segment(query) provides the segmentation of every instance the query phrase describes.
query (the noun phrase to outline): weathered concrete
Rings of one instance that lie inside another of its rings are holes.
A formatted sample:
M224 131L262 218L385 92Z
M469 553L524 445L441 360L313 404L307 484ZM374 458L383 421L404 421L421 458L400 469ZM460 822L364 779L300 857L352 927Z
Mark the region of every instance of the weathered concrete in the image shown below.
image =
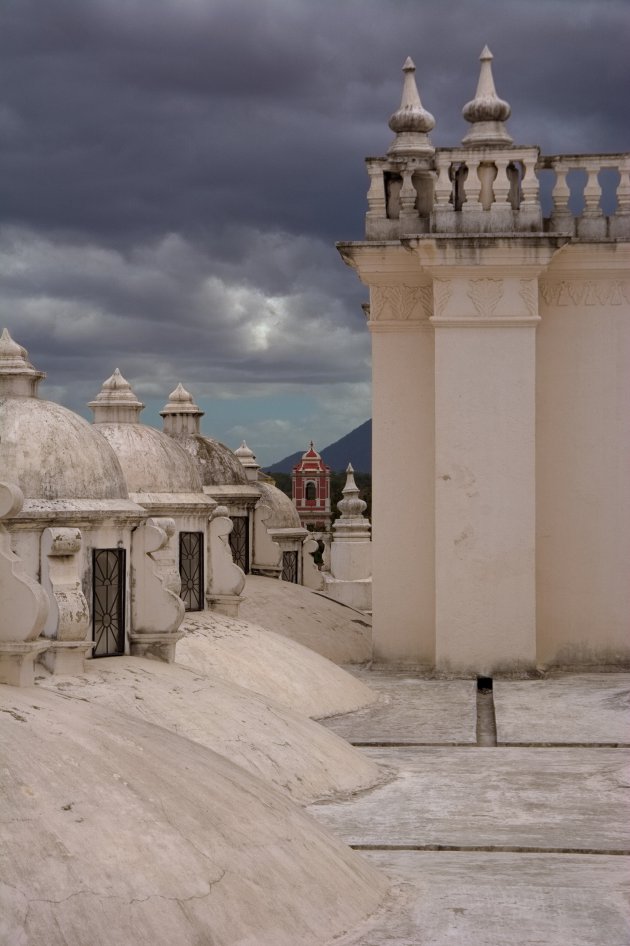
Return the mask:
M374 702L378 698L367 686L331 662L296 642L246 621L233 619L215 612L189 612L182 626L187 633L178 645L177 662L203 674L212 674L271 698L283 706L313 718L321 718L341 713L351 712Z
M392 852L366 852L365 856L398 885L385 910L368 922L360 933L341 940L339 946L497 946L626 946L630 939L629 859L620 857L561 855L465 853Z
M406 675L356 669L352 674L364 682L379 695L379 702L351 714L328 719L324 725L352 743L369 744L390 743L399 745L410 744L474 744L476 740L476 684L469 680L436 681Z
M401 748L364 750L370 759L398 768L399 778L348 802L314 805L308 810L351 845L402 845L406 847L449 846L468 848L507 848L588 852L630 851L630 807L626 790L630 779L630 752L622 749Z
M244 592L245 598L240 608L240 616L265 628L288 637L338 664L364 663L371 659L371 618L301 586L259 576L248 575Z
M533 681L494 681L494 695L498 743L569 743L630 744L630 677L626 674L580 674Z
M0 898L0 942L14 946L84 946L103 943L109 946L236 946L319 946L351 929L377 909L389 885L374 867L335 839L278 792L205 747L143 721L38 688L0 687L0 790L4 799L0 830L1 869Z
M202 675L182 667L144 658L117 657L106 660L93 660L86 663L86 672L79 676L44 676L42 669L36 683L66 696L109 707L134 718L153 723L209 748L269 783L300 804L337 794L347 794L373 786L383 776L377 765L322 726L281 706L269 699L215 677Z

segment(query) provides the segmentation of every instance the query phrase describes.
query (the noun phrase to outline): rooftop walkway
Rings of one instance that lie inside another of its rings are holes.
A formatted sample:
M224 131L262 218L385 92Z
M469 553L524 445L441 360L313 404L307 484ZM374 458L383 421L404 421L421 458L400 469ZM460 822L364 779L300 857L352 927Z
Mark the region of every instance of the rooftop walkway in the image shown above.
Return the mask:
M367 709L324 721L326 725L390 771L386 783L346 800L312 805L309 812L391 877L394 887L388 903L363 929L338 942L340 946L546 946L627 946L630 942L630 801L630 674L565 675L527 681L440 681L354 668L353 672L381 693L379 702Z

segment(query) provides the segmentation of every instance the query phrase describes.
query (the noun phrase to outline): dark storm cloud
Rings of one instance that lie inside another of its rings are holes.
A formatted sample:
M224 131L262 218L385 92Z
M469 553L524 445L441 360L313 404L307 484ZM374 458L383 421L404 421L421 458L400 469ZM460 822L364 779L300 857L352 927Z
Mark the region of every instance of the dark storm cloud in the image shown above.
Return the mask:
M386 120L400 100L402 61L412 54L424 104L438 119L432 138L437 145L456 145L465 131L460 107L475 94L479 51L487 41L494 53L498 93L513 104L509 128L517 142L540 144L547 153L627 150L627 56L630 9L626 0L220 0L5 0L0 12L0 314L61 393L71 377L82 391L122 360L138 378L160 373L216 383L358 383L367 378L367 341L359 307L364 291L335 255L333 240L361 238L366 186L363 156L384 153L391 139Z

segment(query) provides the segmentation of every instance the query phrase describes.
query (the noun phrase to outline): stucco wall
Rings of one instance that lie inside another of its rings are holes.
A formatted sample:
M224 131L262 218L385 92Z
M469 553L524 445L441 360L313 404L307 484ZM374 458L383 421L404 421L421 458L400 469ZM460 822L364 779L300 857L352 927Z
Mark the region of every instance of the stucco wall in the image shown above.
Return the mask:
M392 325L377 326L372 324L373 368L373 534L381 552L373 560L373 635L375 660L432 664L435 658L434 488L434 334L429 324L398 330Z
M540 312L542 317L537 336L537 614L538 658L540 662L567 665L597 664L630 659L630 366L630 281L628 277L628 246L610 245L568 247L541 281Z

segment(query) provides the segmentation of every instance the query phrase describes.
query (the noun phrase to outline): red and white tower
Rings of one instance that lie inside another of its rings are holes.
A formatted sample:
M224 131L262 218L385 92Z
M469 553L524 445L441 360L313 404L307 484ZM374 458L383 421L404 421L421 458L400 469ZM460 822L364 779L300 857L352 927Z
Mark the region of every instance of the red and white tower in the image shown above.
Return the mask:
M292 468L292 497L300 518L301 525L306 528L310 526L316 530L330 531L332 521L330 499L330 469L324 462L311 441L309 448L303 455L301 461Z

